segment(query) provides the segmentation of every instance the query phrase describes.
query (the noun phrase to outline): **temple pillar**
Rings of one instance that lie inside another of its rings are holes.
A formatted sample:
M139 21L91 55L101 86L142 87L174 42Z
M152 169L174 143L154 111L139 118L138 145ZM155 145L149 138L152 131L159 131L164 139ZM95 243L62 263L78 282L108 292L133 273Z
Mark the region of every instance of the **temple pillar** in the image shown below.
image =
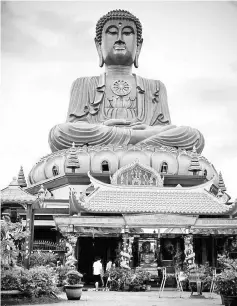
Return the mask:
M224 252L225 254L228 250L228 237L225 237L224 243L224 247L223 250L224 248Z
M158 230L157 245L156 251L157 255L157 265L160 266L161 262L161 242L160 233L160 229Z
M29 236L26 238L25 247L25 254L24 265L26 269L29 269L30 261L30 255L33 249L33 245L34 229L34 221L32 204L27 204L26 223L25 227L27 232L29 232Z
M184 262L186 262L188 270L191 272L196 268L195 261L195 252L193 250L193 236L194 235L190 234L186 236L185 235L184 241L185 239L185 248L184 252L185 254L185 258Z
M206 243L206 239L202 237L201 240L202 238L201 242L202 240L202 264L204 265L207 261L207 252Z
M66 254L65 253L66 258L66 262L65 265L70 266L74 266L77 270L78 268L78 261L76 249L78 237L76 234L70 233L66 233L62 235L67 239L66 246L68 250Z
M120 253L120 266L126 268L130 268L132 253L132 246L134 238L135 237L129 237L129 230L128 226L125 226L125 227L122 234L122 250Z
M212 255L211 259L212 258L211 266L216 266L216 240L214 236L212 234L211 238L212 244L212 253L211 257Z

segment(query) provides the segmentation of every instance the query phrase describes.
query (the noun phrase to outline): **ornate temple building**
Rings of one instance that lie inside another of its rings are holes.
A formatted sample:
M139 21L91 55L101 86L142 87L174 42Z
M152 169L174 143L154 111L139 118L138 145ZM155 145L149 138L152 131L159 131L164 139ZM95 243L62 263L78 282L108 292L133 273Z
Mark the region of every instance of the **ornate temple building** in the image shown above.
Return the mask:
M158 266L171 266L184 261L185 236L191 236L196 263L216 266L218 254L228 251L231 256L237 256L237 202L231 202L221 174L215 168L201 153L204 147L204 137L198 130L188 127L178 127L171 124L165 86L159 81L144 79L131 73L132 65L138 66L138 59L142 43L142 28L139 20L127 11L117 10L109 13L98 21L96 29L96 43L101 67L105 65L105 73L98 77L79 78L73 83L67 121L52 128L49 135L49 142L52 153L40 159L33 167L29 174L27 185L22 167L17 178L6 188L2 190L2 214L20 215L23 219L23 223L32 230L31 241L37 242L43 240L58 243L64 236L71 242L78 262L78 268L89 280L92 275L92 264L95 257L100 255L104 264L109 257L115 260L122 254L128 254L129 259L125 264L131 267L142 267L156 275Z

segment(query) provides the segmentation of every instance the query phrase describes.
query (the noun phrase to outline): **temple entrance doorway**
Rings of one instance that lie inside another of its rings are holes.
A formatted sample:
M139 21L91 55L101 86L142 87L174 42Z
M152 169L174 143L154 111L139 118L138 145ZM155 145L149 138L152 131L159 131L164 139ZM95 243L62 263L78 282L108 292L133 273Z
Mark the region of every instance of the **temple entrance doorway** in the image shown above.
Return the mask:
M92 266L96 256L100 256L102 263L104 269L108 260L110 257L114 261L116 257L116 250L121 240L119 237L94 237L96 238L88 237L80 237L78 240L78 259L79 257L78 266L78 270L84 275L83 280L87 283L93 282L93 271Z

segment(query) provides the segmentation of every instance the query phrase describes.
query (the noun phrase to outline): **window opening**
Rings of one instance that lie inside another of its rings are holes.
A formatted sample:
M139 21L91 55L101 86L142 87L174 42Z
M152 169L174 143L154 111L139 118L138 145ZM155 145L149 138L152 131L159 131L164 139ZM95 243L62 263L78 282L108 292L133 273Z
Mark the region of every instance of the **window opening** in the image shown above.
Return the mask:
M159 171L163 174L167 174L168 172L168 164L165 162L163 162L161 166L161 171Z
M59 170L57 166L55 164L52 169L53 176L55 176L59 175Z
M109 172L109 163L107 161L103 161L101 164L102 170L102 172Z

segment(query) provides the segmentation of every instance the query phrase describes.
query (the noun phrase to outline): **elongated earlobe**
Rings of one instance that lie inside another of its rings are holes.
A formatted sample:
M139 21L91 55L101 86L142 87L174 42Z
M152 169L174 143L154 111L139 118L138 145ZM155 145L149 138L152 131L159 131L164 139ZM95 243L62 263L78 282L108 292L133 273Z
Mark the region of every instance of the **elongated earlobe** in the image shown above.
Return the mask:
M138 68L139 64L138 66L138 59L139 55L140 54L136 53L134 61L134 64L135 68Z
M104 61L102 53L100 51L99 56L99 66L102 67L103 67L104 63Z
M142 46L143 42L143 39L141 39L137 47L136 56L135 54L134 64L135 68L138 68L139 64L138 65L138 60Z
M102 67L103 67L104 63L104 59L102 54L101 47L100 43L98 42L96 38L95 37L95 42L99 58L99 66Z

